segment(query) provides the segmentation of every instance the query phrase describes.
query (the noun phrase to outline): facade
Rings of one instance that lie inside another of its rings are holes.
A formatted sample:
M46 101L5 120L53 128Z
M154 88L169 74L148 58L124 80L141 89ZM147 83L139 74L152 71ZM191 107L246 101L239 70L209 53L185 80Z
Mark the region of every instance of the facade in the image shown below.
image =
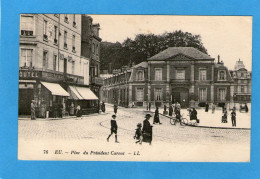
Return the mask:
M100 25L98 24L94 24L93 21L92 17L87 15L82 15L82 34L81 45L82 43L81 50L81 54L82 56L87 58L90 60L89 75L90 87L93 92L99 97L100 97L101 90L100 90L103 83L101 78L100 77L100 44L102 40L99 36Z
M244 103L251 102L251 72L246 69L243 63L243 61L240 61L240 58L236 63L234 70L231 70L230 72L234 81L234 93L233 98L235 102L240 103Z
M229 72L222 62L218 61L216 64L213 58L192 47L171 47L141 63L136 65L129 70L120 73L104 80L104 86L103 93L109 93L109 91L115 91L122 88L118 86L123 86L128 91L123 95L127 95L126 99L129 106L133 105L138 106L146 106L150 103L155 106L160 106L171 103L178 102L184 107L187 107L192 105L199 106L203 106L207 103L216 103L220 106L232 101L233 91L232 87L233 81ZM116 98L121 99L122 92L110 92L110 94L117 94L120 96L114 95L109 95L104 99L108 102L116 102L111 99ZM129 74L119 84L118 79L124 74ZM120 102L117 104L121 105Z
M82 15L68 14L21 14L20 19L20 45L19 49L20 53L19 62L19 114L30 114L30 104L33 99L36 103L38 117L45 117L45 111L50 111L50 116L52 113L53 106L61 104L63 105L63 114L68 113L70 104L73 102L75 106L79 103L88 101L86 96L79 100L78 95L72 94L71 88L81 87L86 91L89 86L89 71L90 59L81 56L81 31ZM88 94L92 94L91 90Z

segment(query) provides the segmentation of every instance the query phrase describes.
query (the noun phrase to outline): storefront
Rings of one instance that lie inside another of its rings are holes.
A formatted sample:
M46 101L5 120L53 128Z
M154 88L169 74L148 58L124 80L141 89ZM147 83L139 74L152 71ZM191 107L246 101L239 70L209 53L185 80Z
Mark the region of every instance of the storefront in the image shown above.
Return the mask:
M39 109L38 116L39 117L45 118L47 114L46 112L48 111L48 115L51 117L58 117L59 115L59 110L63 110L61 112L62 117L68 115L68 109L66 108L67 98L70 96L68 92L63 89L59 84L55 83L43 82L41 80L39 87L39 98L38 105Z
M80 105L81 111L83 115L86 114L95 113L99 112L99 100L97 96L92 92L90 88L86 87L74 86L68 86L68 92L70 93L70 97L68 99L68 103L66 103L70 106L68 106L71 110L70 109L70 114L73 114L73 110L74 110L74 114L77 106Z

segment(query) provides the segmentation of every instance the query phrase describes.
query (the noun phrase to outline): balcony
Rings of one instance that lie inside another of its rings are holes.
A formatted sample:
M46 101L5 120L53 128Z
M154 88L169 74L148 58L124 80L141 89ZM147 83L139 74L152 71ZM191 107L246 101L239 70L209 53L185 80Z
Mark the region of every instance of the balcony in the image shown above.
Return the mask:
M61 72L52 71L48 70L38 70L30 68L25 68L27 69L20 69L19 72L19 79L34 80L32 79L37 80L35 79L50 81L55 82L59 82L61 81L69 83L83 84L84 80L84 77L70 74L65 74Z
M64 43L64 49L69 49L67 47L67 43Z
M171 79L170 83L171 82L173 84L177 84L181 85L181 84L185 85L189 85L190 83L190 79Z
M73 27L77 28L76 27L76 22L74 20L73 25Z
M21 30L21 36L30 36L28 37L33 36L33 31L23 30Z
M91 80L90 79L91 84L95 84L103 86L101 85L103 85L103 81L102 78L98 77L94 77L90 78Z
M75 53L76 53L76 49L74 45L72 48L72 52Z
M55 37L54 42L55 43L53 44L58 45L58 41Z
M43 40L46 41L48 41L48 37L45 33L43 36Z

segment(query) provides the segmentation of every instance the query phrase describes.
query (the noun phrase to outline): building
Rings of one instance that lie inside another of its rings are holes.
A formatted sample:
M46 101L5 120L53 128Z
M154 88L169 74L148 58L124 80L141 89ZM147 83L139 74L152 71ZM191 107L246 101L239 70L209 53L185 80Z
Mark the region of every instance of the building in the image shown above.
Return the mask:
M178 102L184 107L187 107L191 105L200 106L205 106L206 102L211 103L215 102L220 106L232 101L233 91L232 87L233 81L228 70L220 60L219 58L217 63L214 62L215 59L207 55L192 47L171 47L154 56L141 63L134 66L130 69L118 74L104 80L104 93L107 93L106 102L115 102L111 99L122 99L121 94L126 95L128 106L135 104L135 106L145 106L150 102L155 106L160 106L171 103ZM122 93L121 89L126 89L126 92ZM120 78L125 75L125 78Z
M234 94L233 96L234 102L239 103L244 103L251 102L251 72L246 69L243 63L243 61L240 61L240 58L239 61L236 62L234 70L230 70L230 72L234 81Z
M82 105L83 112L91 112L91 106L90 101L95 100L97 102L98 98L89 88L89 71L90 59L80 55L84 49L81 48L82 16L73 14L21 14L20 19L20 45L19 49L20 53L19 62L19 114L30 114L30 104L32 100L35 100L37 107L37 113L38 117L45 117L46 111L50 111L50 115L53 115L53 109L59 104L63 104L63 114L67 116L71 103Z
M90 59L89 75L90 87L93 92L99 97L100 97L101 90L100 90L103 83L102 79L100 77L100 44L102 40L99 36L100 25L98 24L94 24L93 21L92 17L87 15L82 15L82 38L81 40L82 44L81 48L82 56L87 58Z

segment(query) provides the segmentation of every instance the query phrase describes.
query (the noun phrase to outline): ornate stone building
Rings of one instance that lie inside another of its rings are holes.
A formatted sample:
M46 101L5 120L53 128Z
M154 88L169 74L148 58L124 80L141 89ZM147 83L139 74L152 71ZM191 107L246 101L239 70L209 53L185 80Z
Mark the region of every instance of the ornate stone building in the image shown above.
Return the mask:
M215 102L220 106L233 101L233 86L232 88L233 81L229 72L222 62L218 61L216 64L213 58L208 55L203 53L196 49L191 47L171 47L150 58L146 61L136 65L129 70L124 72L129 75L125 82L119 83L127 89L125 95L127 95L128 103L130 107L133 103L137 106L146 106L150 101L153 105L160 106L178 101L183 107L187 107L191 105L200 106L204 106L206 102L211 103ZM106 93L111 90L115 90L120 89L116 79L121 75L118 74L104 80L104 87L103 92ZM114 102L107 100L110 98L104 98L109 102ZM117 99L120 99L120 94Z
M240 58L236 63L234 70L231 70L230 72L234 81L234 93L233 97L235 102L240 103L244 103L251 102L251 72L246 69L243 63L243 61L240 61Z

